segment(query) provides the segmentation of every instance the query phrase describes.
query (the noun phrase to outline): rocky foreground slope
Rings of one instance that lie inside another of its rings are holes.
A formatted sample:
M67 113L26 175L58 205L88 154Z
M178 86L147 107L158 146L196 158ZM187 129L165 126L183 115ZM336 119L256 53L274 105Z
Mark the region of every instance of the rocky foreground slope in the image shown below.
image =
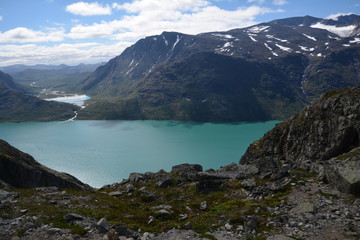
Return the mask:
M49 187L21 189L8 187L0 191L0 239L183 239L255 239L278 240L305 239L360 239L360 202L359 195L360 173L359 127L360 109L360 87L356 87L329 92L318 101L287 121L278 125L261 139L251 145L239 164L234 163L216 170L204 171L200 165L185 164L173 167L171 172L160 171L156 173L134 173L120 183L109 185L95 191L86 191L67 188ZM0 155L1 162L7 153Z

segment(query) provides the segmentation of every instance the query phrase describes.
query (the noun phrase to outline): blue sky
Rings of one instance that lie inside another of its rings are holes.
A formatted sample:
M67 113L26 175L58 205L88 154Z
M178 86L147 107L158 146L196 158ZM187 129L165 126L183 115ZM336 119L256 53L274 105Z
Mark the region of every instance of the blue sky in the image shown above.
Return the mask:
M156 35L164 31L176 31L191 34L213 31L222 31L249 26L255 24L281 18L309 15L322 18L339 13L351 13L360 14L360 0L354 0L107 0L101 1L39 0L0 0L0 67L15 64L66 64L73 65L81 63L90 63L106 61L120 54L124 49L145 36Z

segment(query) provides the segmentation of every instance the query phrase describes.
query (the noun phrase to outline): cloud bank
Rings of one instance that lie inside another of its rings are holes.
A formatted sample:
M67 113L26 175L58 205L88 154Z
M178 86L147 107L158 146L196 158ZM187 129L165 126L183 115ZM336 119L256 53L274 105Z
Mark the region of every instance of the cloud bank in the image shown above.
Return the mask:
M254 5L245 7L241 6L233 10L226 10L214 5L208 0L172 0L170 5L168 0L134 0L125 4L121 1L106 5L95 2L87 2L81 1L67 5L63 11L85 18L92 16L109 15L112 20L96 22L85 24L81 20L72 20L73 25L69 27L61 26L37 30L21 27L16 28L0 33L0 61L2 66L16 63L20 61L24 63L63 63L72 64L106 61L119 54L128 46L143 37L159 34L164 31L174 31L191 34L214 31L222 31L249 26L257 23L255 19L261 15L271 13L282 12L282 10L269 8L260 5L266 0L250 0ZM281 5L287 2L284 0L274 0L273 4Z

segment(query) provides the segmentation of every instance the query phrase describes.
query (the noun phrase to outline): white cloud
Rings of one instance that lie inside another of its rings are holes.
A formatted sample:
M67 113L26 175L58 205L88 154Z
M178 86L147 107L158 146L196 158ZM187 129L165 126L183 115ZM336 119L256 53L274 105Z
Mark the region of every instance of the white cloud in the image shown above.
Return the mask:
M113 8L125 10L130 13L144 12L155 11L173 10L188 11L192 11L197 9L198 8L207 6L210 4L208 1L202 0L177 0L173 1L169 5L169 1L163 0L136 0L130 3L125 3L121 5L116 3L113 4Z
M284 5L288 4L288 1L286 0L273 0L272 4L273 3L275 5L281 6Z
M263 4L265 3L265 0L249 0L246 2L250 3Z
M3 19L3 16L0 16L0 21L4 20Z
M258 6L242 7L232 11L221 9L203 0L177 0L172 4L168 4L168 0L137 0L131 3L119 4L113 4L114 8L125 11L129 15L125 15L122 19L106 22L97 23L90 25L78 25L72 28L69 37L78 39L92 37L106 37L119 40L137 40L140 38L151 35L159 34L164 31L176 31L191 34L197 34L202 32L217 31L222 31L234 28L246 27L256 23L254 20L258 15L280 11Z
M50 42L63 41L65 36L63 28L57 28L45 29L48 31L37 31L30 29L22 27L19 27L2 33L0 33L0 43L20 43L41 42Z
M134 0L123 4L119 1L111 6L107 5L102 5L97 2L88 3L78 2L67 6L66 10L74 14L85 16L100 14L111 14L111 10L122 12L120 18L109 21L103 21L85 25L75 18L71 20L74 26L65 31L66 26L37 30L20 27L1 33L0 31L0 62L2 66L19 63L27 64L46 63L62 64L60 63L73 64L106 61L120 54L124 49L143 37L159 34L164 31L175 31L190 34L197 34L202 32L219 31L224 31L235 28L246 27L257 23L255 19L259 15L282 11L259 6L242 7L232 10L225 10L212 4L210 0L172 0L170 5L168 0ZM262 0L248 0L254 2L265 2ZM51 47L50 42L59 42ZM67 40L67 44L59 44ZM42 47L41 43L48 43Z
M354 13L335 13L337 14L333 14L326 17L324 18L327 19L338 20L338 17L343 16L345 16L353 14Z
M126 42L121 42L114 44L108 44L108 45L96 43L59 44L52 46L41 46L36 44L12 45L11 44L5 45L0 45L0 58L1 66L6 66L16 64L24 64L28 65L41 64L61 64L65 63L71 65L76 65L80 63L92 63L108 61L109 59L118 55L127 47L132 43Z
M67 6L66 7L66 11L73 14L78 15L85 16L104 15L111 15L112 11L111 12L111 8L109 5L103 6L97 2L88 3L84 2L79 2L71 4Z

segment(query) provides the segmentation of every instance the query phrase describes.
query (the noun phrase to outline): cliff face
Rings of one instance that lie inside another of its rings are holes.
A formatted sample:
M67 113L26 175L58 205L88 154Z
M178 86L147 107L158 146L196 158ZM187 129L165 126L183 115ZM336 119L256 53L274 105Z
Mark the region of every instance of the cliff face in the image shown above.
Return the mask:
M346 153L360 145L360 87L355 87L331 91L323 95L321 99L306 108L300 113L286 121L277 125L273 130L267 133L264 137L250 145L250 146L240 161L243 164L247 164L259 162L263 157L268 157L278 163L282 162L291 163L301 163L307 160L316 161L327 160L340 155Z
M20 188L46 187L53 186L64 188L91 189L90 187L69 174L61 173L48 168L42 165L29 155L13 147L3 140L0 140L0 180L12 186Z

